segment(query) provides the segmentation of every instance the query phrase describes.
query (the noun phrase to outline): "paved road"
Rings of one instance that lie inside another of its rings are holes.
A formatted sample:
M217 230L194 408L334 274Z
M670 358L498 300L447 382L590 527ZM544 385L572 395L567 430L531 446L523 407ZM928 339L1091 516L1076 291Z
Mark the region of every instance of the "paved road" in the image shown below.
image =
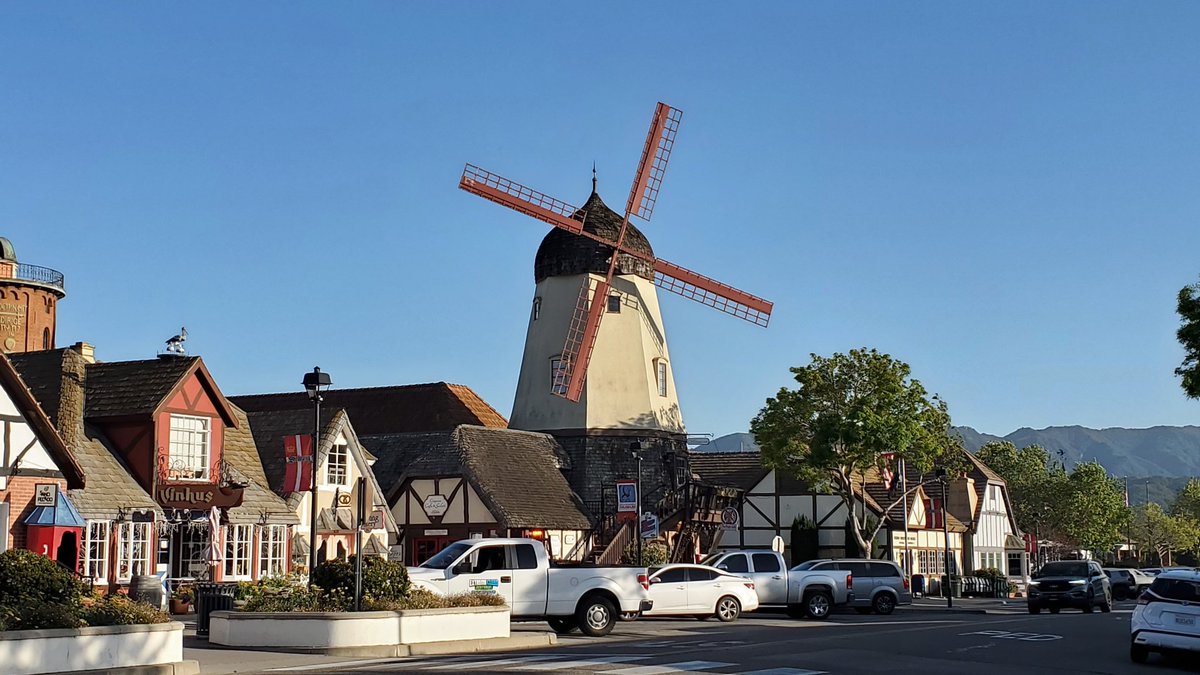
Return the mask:
M1031 616L1018 610L1006 615L949 614L935 611L901 610L889 617L839 615L826 622L792 621L781 615L753 614L733 624L694 621L646 620L621 624L610 638L593 639L576 636L564 638L558 648L521 653L363 661L290 670L307 673L602 673L608 675L661 675L671 673L711 673L753 675L877 674L1005 674L1038 675L1068 672L1109 673L1200 672L1193 663L1153 659L1151 665L1137 666L1128 659L1130 605L1124 602L1112 614L1068 612ZM527 628L543 630L544 624Z

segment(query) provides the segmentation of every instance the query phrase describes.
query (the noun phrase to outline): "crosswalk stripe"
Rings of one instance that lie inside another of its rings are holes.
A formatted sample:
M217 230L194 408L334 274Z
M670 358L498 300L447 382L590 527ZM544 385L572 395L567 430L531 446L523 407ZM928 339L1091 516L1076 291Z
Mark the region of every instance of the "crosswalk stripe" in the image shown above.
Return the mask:
M634 667L603 671L603 675L660 675L674 673L699 671L730 666L735 664L721 662L699 661L688 661L661 665Z
M562 656L533 655L514 658L490 660L460 660L452 664L426 667L425 670L448 670L455 671L459 670L488 668L496 666L521 665L545 661L562 659Z
M593 666L613 665L631 661L644 660L651 656L630 656L608 656L595 658L543 663L523 669L531 671L578 669Z

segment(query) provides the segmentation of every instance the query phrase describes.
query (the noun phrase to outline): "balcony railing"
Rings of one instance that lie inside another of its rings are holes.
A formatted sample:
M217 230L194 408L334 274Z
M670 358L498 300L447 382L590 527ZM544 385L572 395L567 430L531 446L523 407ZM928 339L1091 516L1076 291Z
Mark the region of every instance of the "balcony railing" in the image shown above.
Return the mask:
M18 263L15 272L12 276L14 279L42 284L52 286L65 291L65 279L62 273L46 267L22 263Z

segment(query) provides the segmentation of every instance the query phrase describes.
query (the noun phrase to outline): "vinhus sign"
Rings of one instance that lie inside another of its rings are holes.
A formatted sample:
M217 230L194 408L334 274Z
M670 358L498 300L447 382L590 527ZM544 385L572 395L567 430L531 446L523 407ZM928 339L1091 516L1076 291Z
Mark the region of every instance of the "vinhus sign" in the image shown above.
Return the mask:
M186 509L208 509L213 507L230 508L241 505L244 493L244 488L220 487L208 484L194 486L188 485L180 485L158 486L156 493L157 500L163 507Z

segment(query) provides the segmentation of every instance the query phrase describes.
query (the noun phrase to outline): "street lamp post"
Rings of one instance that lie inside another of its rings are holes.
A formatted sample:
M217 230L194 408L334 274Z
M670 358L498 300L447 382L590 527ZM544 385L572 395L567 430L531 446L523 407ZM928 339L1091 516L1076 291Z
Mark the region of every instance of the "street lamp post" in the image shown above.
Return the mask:
M948 535L947 504L948 490L948 478L945 469L937 469L937 479L941 482L942 492L941 508L942 512L944 547L944 560L946 572L946 587L944 590L948 608L952 608L953 573L951 563L951 553Z
M317 562L317 518L318 514L317 495L317 479L318 465L317 458L319 453L320 439L320 406L323 399L322 393L331 386L331 379L328 373L322 372L319 367L314 367L313 371L304 375L302 383L309 397L315 404L313 443L311 459L310 509L309 574L309 587L313 585L313 575Z
M630 446L636 460L637 469L635 483L635 487L637 495L637 506L635 527L635 531L638 565L640 567L643 563L643 545L641 529L642 511L642 504L643 500L642 493L642 443L639 441L633 441Z

